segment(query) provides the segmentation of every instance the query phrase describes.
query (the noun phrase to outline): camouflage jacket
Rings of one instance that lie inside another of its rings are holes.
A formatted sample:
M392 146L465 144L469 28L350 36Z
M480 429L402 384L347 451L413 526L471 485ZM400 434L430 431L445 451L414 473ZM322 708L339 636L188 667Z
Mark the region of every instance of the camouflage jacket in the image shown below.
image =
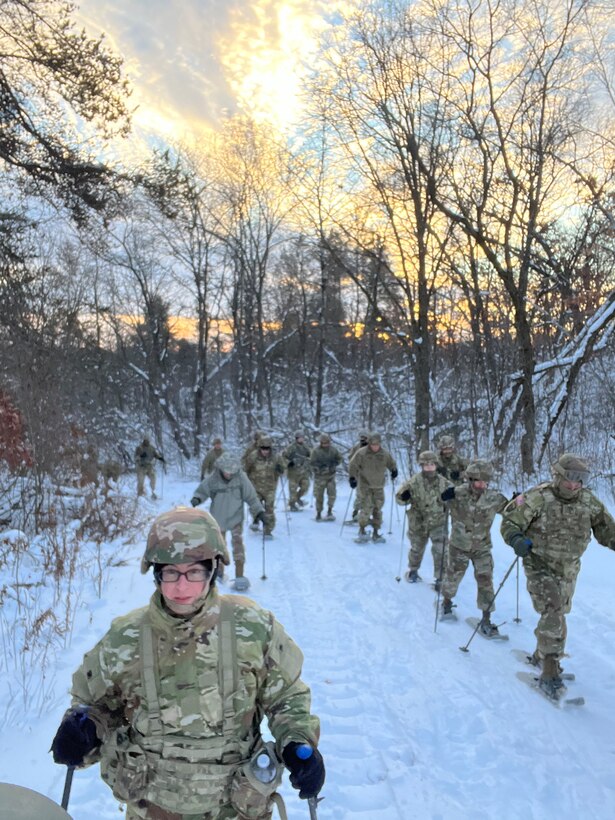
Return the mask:
M243 470L234 473L228 481L223 478L219 470L214 470L199 484L193 495L201 503L211 498L210 512L216 520L222 531L227 531L243 521L243 504L247 503L253 518L260 512L264 512L264 509L251 482Z
M284 449L282 454L288 465L288 472L297 475L310 475L310 449L303 444L294 442Z
M396 470L397 466L395 461L388 451L381 447L378 452L373 452L368 445L360 448L350 461L349 468L349 476L357 478L360 487L364 486L369 488L378 489L383 488L385 483L387 470Z
M285 462L281 455L272 452L270 455L263 456L259 450L255 450L248 456L245 472L257 491L261 493L275 490L278 479L283 473L285 469Z
M464 481L462 474L467 466L467 462L455 452L449 458L445 458L440 454L437 462L437 470L439 474L443 476L456 486L462 485ZM456 478L452 478L452 473L458 474Z
M590 542L592 533L598 542L615 550L615 522L602 503L590 490L583 487L574 499L565 499L558 495L556 486L550 482L539 485L514 499L507 505L500 530L504 539L509 545L513 534L522 533L533 541L532 551L524 560L524 564L537 569L545 567L563 577L576 577L582 556Z
M451 545L460 550L468 552L476 550L490 550L492 546L490 531L495 515L502 512L508 503L508 499L499 491L489 488L479 495L471 490L467 483L455 489L455 497L449 502L452 524L450 541Z
M444 477L432 472L432 477L428 477L422 471L415 474L402 485L396 495L396 502L402 505L409 505L408 516L410 526L430 528L444 525L447 519L447 511L444 503L441 498L441 493L451 485ZM410 491L411 497L409 501L403 501L400 496L406 491Z
M201 479L213 471L216 461L224 452L223 448L217 449L213 447L206 453L201 466Z
M169 615L157 590L148 605L114 621L106 635L86 656L74 676L72 688L73 704L87 704L103 745L89 756L87 763L101 761L101 774L121 800L146 799L169 811L201 813L218 806L230 776L251 754L260 737L260 722L265 715L279 754L289 741L318 743L319 719L310 713L310 690L300 679L303 654L271 613L243 596L219 596L215 588L209 591L202 609L186 619ZM220 610L222 602L232 616L225 634L220 631ZM222 647L227 646L233 645L233 669Z
M319 445L312 450L310 456L310 463L315 477L329 478L335 475L336 469L342 462L342 457L338 450L333 446L323 447Z
M151 444L147 445L140 444L136 448L134 454L136 469L149 467L156 459L161 460L162 456Z

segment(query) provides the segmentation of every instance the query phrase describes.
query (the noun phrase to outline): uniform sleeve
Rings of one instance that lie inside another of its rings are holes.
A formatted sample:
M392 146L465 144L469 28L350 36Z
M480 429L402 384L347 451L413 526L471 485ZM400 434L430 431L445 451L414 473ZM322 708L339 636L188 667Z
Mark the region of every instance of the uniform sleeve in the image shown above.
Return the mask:
M510 539L516 534L525 533L534 519L538 517L542 509L542 496L537 492L530 492L526 496L520 495L508 502L504 508L502 514L501 533L505 542L510 545Z
M400 505L405 506L411 504L412 498L408 501L402 500L401 495L407 490L412 492L411 485L411 479L408 479L402 484L398 490L395 495L396 502Z
M251 481L244 472L242 475L242 493L243 501L247 503L251 514L253 518L260 512L264 512L264 508L261 503Z
M275 618L271 616L270 638L265 653L265 676L260 688L260 703L268 719L269 727L276 741L277 749L280 753L290 741L305 742L317 746L320 732L320 720L311 713L311 694L309 688L300 678L304 654Z
M591 525L594 536L601 545L615 549L615 521L600 501L594 498L594 505L591 511Z
M352 458L349 463L348 469L350 477L357 477L360 469L360 458L361 458L359 450Z
M390 470L397 470L397 464L395 460L392 455L388 452L387 464L387 468Z
M206 476L201 482L193 493L193 497L199 499L199 503L203 503L210 495L210 483L209 476Z
M502 493L498 493L496 501L497 501L497 505L495 511L496 514L503 514L504 511L509 503L509 499L506 498Z

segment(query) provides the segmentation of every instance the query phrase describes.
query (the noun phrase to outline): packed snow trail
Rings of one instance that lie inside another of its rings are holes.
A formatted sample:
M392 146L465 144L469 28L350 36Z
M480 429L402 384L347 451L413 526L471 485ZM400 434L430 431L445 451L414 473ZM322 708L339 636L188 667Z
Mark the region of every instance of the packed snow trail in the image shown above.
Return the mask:
M615 810L612 764L615 751L615 720L611 703L615 684L611 580L615 575L615 555L593 543L584 557L569 625L567 671L577 673L569 693L582 692L588 704L576 710L555 710L515 677L522 667L510 649L533 649L536 619L520 575L520 624L515 624L515 577L513 572L498 597L493 623L506 622L509 643L474 639L467 654L458 651L472 633L464 618L477 615L474 577L469 569L456 598L459 621L439 623L434 635L435 593L430 587L430 554L426 553L421 572L423 583L395 582L399 567L403 515L393 514L393 532L384 544L355 545L356 527L340 525L350 490L341 481L336 507L338 522L315 523L313 506L289 516L290 538L280 501L274 540L265 542L267 580L261 580L262 538L246 528L247 574L252 584L248 595L272 610L301 647L305 656L303 677L313 690L313 709L322 719L321 748L327 768L327 779L318 808L319 820L406 820L426 818L437 820L541 820L613 817ZM101 600L84 598L73 641L56 670L57 702L43 717L25 714L22 724L4 731L0 743L0 779L36 789L60 801L65 770L53 764L47 750L66 704L71 675L84 654L107 629L111 619L147 602L153 588L151 575L141 577L138 566L146 533L124 551L129 566L115 568ZM75 772L70 808L74 820L105 820L118 817L118 805L94 768ZM178 503L188 503L197 480L166 480L164 500L143 502L154 515ZM496 589L514 555L500 540L498 516L493 529ZM285 781L283 791L290 820L308 820L308 806ZM389 522L389 496L385 510Z

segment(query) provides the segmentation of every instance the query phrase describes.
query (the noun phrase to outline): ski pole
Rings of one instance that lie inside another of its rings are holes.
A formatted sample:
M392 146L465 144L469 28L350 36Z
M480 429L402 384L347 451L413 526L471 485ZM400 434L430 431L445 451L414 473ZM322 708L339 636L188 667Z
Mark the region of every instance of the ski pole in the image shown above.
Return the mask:
M316 796L308 797L308 804L310 816L310 820L318 820L317 813L317 804L323 799ZM296 754L300 759L305 760L312 756L313 750L309 744L302 744L296 748Z
M75 768L75 766L68 766L65 779L63 794L61 804L62 809L67 810L69 802L73 776Z
M519 564L517 561L516 576L516 617L513 619L516 624L521 622L519 615Z
M351 487L351 490L349 496L340 531L340 536L342 535L348 514L349 509L352 498L354 492L354 488Z
M395 490L395 479L391 479L392 483L391 497L390 514L389 526L388 535L392 534L393 509L394 504Z
M261 580L266 580L267 578L265 568L265 526L263 522L262 543L262 573Z
M281 493L284 507L287 530L288 535L290 536L289 513L287 507L286 494L284 488L284 480L285 479L281 478L280 483Z
M490 610L496 598L513 569L518 563L519 557L516 556L506 573L503 579L488 606L488 610ZM469 646L478 630L480 625L480 619L467 643L458 649L464 652L469 652Z
M395 580L399 583L401 580L402 565L403 559L405 540L405 530L402 525L400 548L399 565L398 571L398 575Z
M447 539L445 536L443 543L442 551L441 555L439 573L437 581L436 613L434 627L434 633L437 633L437 628L439 612L439 608L441 593L441 589L443 577L444 559L447 547Z

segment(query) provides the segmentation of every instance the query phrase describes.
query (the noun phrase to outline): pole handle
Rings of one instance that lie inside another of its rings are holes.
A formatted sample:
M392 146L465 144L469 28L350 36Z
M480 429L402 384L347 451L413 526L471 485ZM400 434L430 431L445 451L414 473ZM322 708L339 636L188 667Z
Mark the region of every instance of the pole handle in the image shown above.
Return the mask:
M65 779L63 794L61 803L61 807L67 811L69 802L73 776L75 770L75 766L68 766Z

